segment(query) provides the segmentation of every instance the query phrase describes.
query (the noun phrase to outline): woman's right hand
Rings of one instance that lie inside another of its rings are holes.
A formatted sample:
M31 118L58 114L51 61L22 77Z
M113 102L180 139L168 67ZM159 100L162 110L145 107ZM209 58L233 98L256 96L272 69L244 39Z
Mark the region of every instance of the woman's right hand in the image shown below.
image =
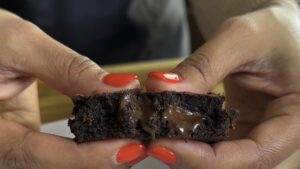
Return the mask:
M133 140L113 140L82 144L78 145L68 138L64 138L48 134L41 133L37 131L40 125L38 103L35 78L42 80L51 87L71 97L78 94L87 95L96 92L114 91L119 90L139 87L139 82L135 75L127 74L110 74L102 69L96 64L87 58L77 53L56 41L43 32L36 26L29 22L22 19L15 15L0 9L0 98L1 102L0 123L0 168L13 169L22 169L26 168L35 169L59 169L57 168L70 169L124 168L142 159L145 157L145 148L139 141Z
M227 106L237 108L240 112L237 128L231 134L230 139L213 144L189 141L188 143L180 140L158 140L149 145L149 154L168 164L173 168L202 169L243 169L248 168L271 169L288 158L300 148L300 74L300 9L296 1L282 0L268 1L263 7L251 12L229 19L222 24L210 39L190 56L171 71L173 73L156 72L150 73L146 84L147 90L158 91L168 90L201 93L206 93L223 80L225 89ZM295 164L295 169L299 160L295 158L288 162L291 165Z

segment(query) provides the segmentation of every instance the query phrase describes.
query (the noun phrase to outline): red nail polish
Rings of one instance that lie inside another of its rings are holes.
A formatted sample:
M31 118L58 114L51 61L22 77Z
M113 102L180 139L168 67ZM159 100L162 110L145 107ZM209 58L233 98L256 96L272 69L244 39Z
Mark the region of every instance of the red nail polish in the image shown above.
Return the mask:
M176 157L175 153L171 150L165 147L159 146L155 146L157 147L154 147L149 150L148 149L148 154L153 157L158 159L167 164L171 164L172 165L176 163Z
M131 143L125 146L120 149L116 156L116 161L121 164L125 164L124 163L132 165L137 163L142 160L146 157L146 148L141 144L135 143Z
M142 155L138 158L132 161L128 162L129 165L134 165L145 159L147 156L146 149L144 155Z
M170 83L178 83L182 81L182 80L178 75L174 73L170 73L155 71L151 72L150 72L148 76L150 78L155 78L155 79Z
M120 87L128 85L129 83L137 79L138 79L137 75L128 73L111 73L113 74L109 74L105 76L102 80L105 84L115 87Z

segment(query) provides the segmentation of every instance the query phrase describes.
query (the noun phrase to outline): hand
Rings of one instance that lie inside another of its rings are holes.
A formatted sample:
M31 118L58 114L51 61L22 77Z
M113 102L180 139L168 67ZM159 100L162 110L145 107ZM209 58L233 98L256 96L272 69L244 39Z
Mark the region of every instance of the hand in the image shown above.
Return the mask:
M227 99L227 106L234 107L241 111L240 119L236 130L232 133L231 140L221 142L211 145L200 142L188 141L160 140L155 142L150 146L149 154L167 163L173 168L202 169L234 169L257 168L266 169L273 168L300 148L300 39L300 26L299 9L296 3L273 1L268 6L260 10L230 19L224 22L214 36L194 53L174 69L171 73L151 74L147 81L147 89L153 91L171 90L180 91L187 91L199 93L206 93L225 78L224 82Z
M33 24L23 20L16 16L6 11L0 10L0 98L1 102L0 125L0 168L11 169L90 169L104 168L106 169L119 168L126 168L130 165L141 160L145 157L145 148L141 143L135 140L114 140L102 141L77 145L75 142L70 139L42 133L37 131L40 125L37 91L35 79L36 77L42 80L50 86L71 97L79 94L83 94L87 95L93 92L98 92L111 91L138 87L139 83L134 75L126 74L109 74L103 70L95 63L68 48L49 37Z

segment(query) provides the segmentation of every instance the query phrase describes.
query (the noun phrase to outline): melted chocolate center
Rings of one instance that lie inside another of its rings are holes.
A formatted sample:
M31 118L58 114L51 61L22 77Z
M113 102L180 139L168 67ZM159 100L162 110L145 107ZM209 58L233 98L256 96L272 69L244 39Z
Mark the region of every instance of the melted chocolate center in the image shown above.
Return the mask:
M118 118L121 122L122 117L127 111L127 113L131 112L131 116L127 116L133 119L130 120L139 120L143 118L143 112L140 106L139 105L136 97L130 93L127 93L123 95L123 96L120 100L120 108L118 116Z
M188 136L193 132L200 126L202 125L204 119L201 114L197 114L192 112L188 110L186 110L174 105L169 105L167 109L163 112L163 118L167 120L171 126L172 127L178 129L178 130L182 135L187 136Z
M189 136L199 127L200 127L205 119L200 113L195 113L188 110L182 108L176 105L171 104L158 116L160 116L167 121L167 123L170 127L175 129L184 136ZM145 130L151 134L153 139L155 139L155 129L151 127L148 123L151 117L154 116L154 108L150 100L146 99L147 100L143 99L143 102L139 102L137 97L131 94L125 94L120 101L120 106L119 119L123 119L120 117L123 116L125 112L131 112L132 116L129 117L133 118L130 120L138 120L143 128ZM125 110L131 110L129 111L123 111Z

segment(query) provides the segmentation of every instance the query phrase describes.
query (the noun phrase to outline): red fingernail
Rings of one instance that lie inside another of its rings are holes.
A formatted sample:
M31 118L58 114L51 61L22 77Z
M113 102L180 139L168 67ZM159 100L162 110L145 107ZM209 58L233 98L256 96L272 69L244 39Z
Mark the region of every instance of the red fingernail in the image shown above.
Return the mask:
M165 147L159 146L155 146L157 147L154 147L149 150L148 149L148 154L153 157L158 159L167 164L171 164L171 165L176 163L176 158L175 153L171 150Z
M127 163L130 165L134 165L145 159L147 156L146 149L144 155L142 155L136 159Z
M153 78L164 81L164 82L173 83L178 83L182 81L182 80L177 74L173 73L168 73L164 72L152 71L154 72L150 72L148 76L149 78Z
M137 75L128 73L111 73L113 74L109 74L105 76L102 80L105 84L116 87L120 87L128 85L129 83L137 79L138 79Z
M117 154L116 159L117 162L121 164L125 164L124 163L132 165L137 163L142 160L142 159L146 157L146 148L141 144L135 143L131 143L121 148Z

